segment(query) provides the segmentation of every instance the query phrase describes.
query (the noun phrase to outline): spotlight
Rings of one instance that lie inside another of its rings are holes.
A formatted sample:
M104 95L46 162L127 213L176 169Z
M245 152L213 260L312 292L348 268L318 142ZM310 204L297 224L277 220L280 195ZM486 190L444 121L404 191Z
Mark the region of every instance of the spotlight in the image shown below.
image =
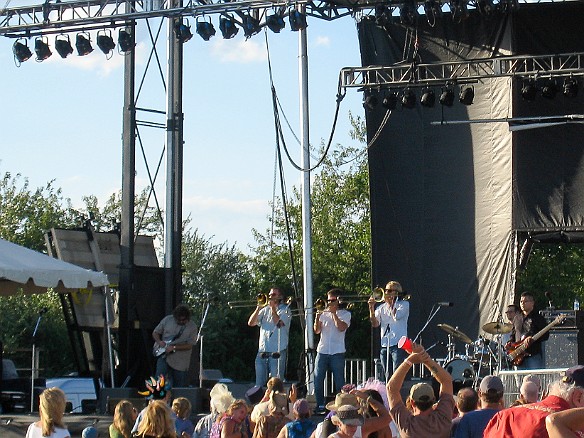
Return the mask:
M566 78L563 85L563 95L566 97L574 98L577 96L578 92L578 84L577 80L571 77L570 78Z
M178 41L182 43L184 43L190 40L193 37L188 20L185 20L185 22L180 22L175 25L175 33Z
M377 96L373 94L367 93L364 98L363 105L366 110L374 110L376 106L377 108L378 102L378 98Z
M98 32L97 37L97 44L100 49L106 56L110 55L114 48L115 48L115 44L111 35L111 32L103 30Z
M285 26L285 22L283 17L279 14L275 13L276 14L269 15L266 19L266 24L271 31L275 33L279 33Z
M13 46L13 53L15 58L19 66L23 62L27 61L32 55L32 53L28 47L26 39L22 38L16 41Z
M131 32L127 29L120 29L118 35L118 47L120 52L125 53L131 51L135 46Z
M433 28L436 23L436 20L442 16L442 10L440 2L435 0L426 0L424 4L424 12L426 16L429 25Z
M46 38L40 37L35 40L35 46L36 60L40 62L50 57L52 53L47 42Z
M452 18L454 22L459 23L469 17L469 13L468 10L467 5L464 0L450 0L450 7Z
M482 15L489 16L493 14L495 12L496 8L493 2L493 0L478 0L476 6L477 4L477 8Z
M429 88L424 88L422 91L421 97L420 98L420 102L422 106L430 108L434 107L435 103L435 91Z
M289 18L290 26L292 31L298 31L306 28L307 26L306 15L295 9L292 9L289 14Z
M93 47L91 45L90 41L90 37L88 33L79 33L76 37L76 48L79 56L83 56L87 55L93 51Z
M376 3L374 12L376 24L380 26L384 26L388 24L390 22L391 18L392 15L390 10L385 5L381 4L377 4Z
M219 27L221 32L224 39L230 39L234 37L238 33L239 29L236 25L232 17L229 16L225 17L220 17L220 23Z
M415 26L417 17L417 3L410 1L406 1L400 8L400 21L404 26L411 27Z
M385 96L382 102L383 107L389 110L393 110L396 108L397 104L397 94L393 91L390 90Z
M529 101L534 101L536 97L537 89L536 85L535 80L531 79L527 79L529 80L524 81L523 84L521 91L521 95L524 100Z
M546 80L542 88L542 96L548 99L554 99L556 95L559 90L559 88L555 80L551 79L547 79L549 80Z
M211 37L215 35L216 33L215 29L211 22L203 21L197 21L196 26L196 33L200 35L203 40L208 41Z
M454 102L454 92L451 85L446 85L442 90L441 94L439 98L439 101L441 105L449 107L452 107Z
M474 87L470 86L467 86L462 88L459 95L459 102L467 106L472 104L474 99Z
M261 27L258 19L248 14L244 14L242 18L244 34L247 39L261 31Z
M416 104L416 96L414 92L408 88L406 89L405 89L402 95L401 102L403 107L410 109L414 108Z
M55 48L59 55L63 58L65 58L72 53L73 53L73 49L70 42L69 35L64 34L59 36L55 37Z

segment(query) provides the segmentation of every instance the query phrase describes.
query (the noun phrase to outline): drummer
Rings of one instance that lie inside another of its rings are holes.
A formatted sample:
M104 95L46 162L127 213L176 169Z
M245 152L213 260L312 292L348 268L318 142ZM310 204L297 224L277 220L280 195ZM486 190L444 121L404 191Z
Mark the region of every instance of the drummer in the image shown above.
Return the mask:
M508 321L508 322L512 324L517 313L519 309L518 308L515 304L511 304L507 306L507 311L506 309L505 315ZM509 341L511 336L511 332L509 330L509 333L506 333L502 335L501 341L502 345L504 345Z

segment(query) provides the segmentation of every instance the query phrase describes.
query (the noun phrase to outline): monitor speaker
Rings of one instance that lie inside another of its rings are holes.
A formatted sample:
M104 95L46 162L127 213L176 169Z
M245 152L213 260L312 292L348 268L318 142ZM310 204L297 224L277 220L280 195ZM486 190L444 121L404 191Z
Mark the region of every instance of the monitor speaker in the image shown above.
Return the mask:
M551 330L548 340L544 343L545 353L545 368L567 368L579 364L584 364L584 338L582 330L575 329L571 330Z

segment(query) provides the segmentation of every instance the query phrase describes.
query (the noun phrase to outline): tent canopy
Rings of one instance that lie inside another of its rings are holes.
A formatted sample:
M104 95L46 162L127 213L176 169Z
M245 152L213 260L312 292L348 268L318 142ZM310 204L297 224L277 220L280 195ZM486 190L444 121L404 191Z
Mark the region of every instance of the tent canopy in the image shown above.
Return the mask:
M42 293L48 288L52 288L60 292L64 292L68 290L84 288L94 288L108 285L108 277L103 273L90 270L59 260L33 250L15 244L0 238L0 295L11 295L17 293L20 288L26 293Z

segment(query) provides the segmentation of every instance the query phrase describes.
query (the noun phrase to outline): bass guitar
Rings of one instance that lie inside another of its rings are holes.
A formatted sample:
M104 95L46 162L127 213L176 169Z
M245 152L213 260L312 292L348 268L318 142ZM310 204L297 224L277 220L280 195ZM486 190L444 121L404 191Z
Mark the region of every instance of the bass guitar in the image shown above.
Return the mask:
M513 342L509 341L505 346L508 358L511 363L516 366L520 365L529 354L525 352L528 347L525 341ZM533 341L536 341L540 338L546 333L553 327L561 323L566 318L566 314L560 314L549 324L537 333L532 336Z
M163 340L164 343L165 341L165 347L163 347L159 346L159 344L155 342L153 346L152 353L155 358L157 358L165 354L166 353L166 346L167 346L172 345L173 341L171 340Z

